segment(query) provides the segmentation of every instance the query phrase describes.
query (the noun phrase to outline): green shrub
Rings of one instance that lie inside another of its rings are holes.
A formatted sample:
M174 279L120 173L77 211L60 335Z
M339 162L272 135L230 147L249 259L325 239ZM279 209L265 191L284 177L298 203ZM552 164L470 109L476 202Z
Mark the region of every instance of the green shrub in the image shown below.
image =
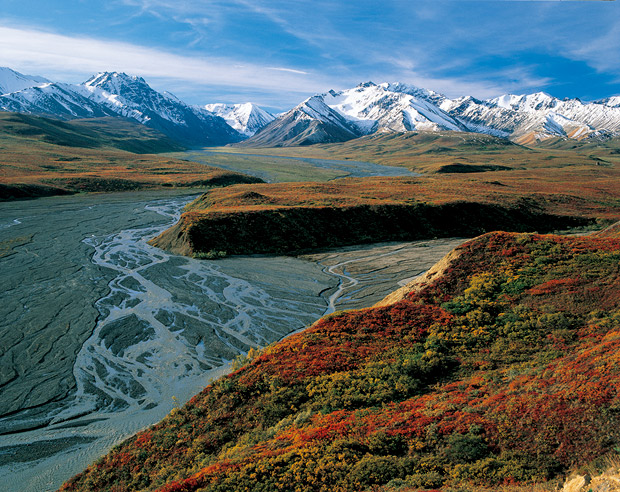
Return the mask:
M205 252L196 252L192 255L194 259L207 260L213 260L223 258L227 256L227 251L210 250Z

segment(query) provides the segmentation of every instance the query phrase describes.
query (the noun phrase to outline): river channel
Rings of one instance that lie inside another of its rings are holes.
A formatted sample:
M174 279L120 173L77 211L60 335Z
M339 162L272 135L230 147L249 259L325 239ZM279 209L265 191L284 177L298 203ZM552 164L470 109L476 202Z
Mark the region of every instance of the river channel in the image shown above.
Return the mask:
M445 240L352 247L299 258L255 256L206 261L171 255L148 245L145 241L176 222L189 196L153 192L48 198L0 204L0 481L5 491L51 491L123 439L164 417L174 406L182 404L211 381L229 370L230 361L253 347L265 346L310 324L328 311L370 306L411 277L423 272L461 241Z

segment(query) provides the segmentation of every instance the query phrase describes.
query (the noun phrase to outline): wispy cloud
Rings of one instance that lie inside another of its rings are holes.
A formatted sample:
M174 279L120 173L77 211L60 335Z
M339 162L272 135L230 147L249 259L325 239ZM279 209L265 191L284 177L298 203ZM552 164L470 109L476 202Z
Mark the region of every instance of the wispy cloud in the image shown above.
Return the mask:
M294 69L277 67L267 67L268 70L272 70L276 71L292 73L295 74L308 75L308 72Z
M427 75L412 71L408 73L401 72L398 76L393 77L393 81L405 82L423 88L428 88L452 98L469 95L481 99L486 99L509 93L524 93L529 89L542 87L549 83L551 79L532 76L527 69L522 70L516 69L496 74L493 79L484 76L476 77L446 77Z
M198 84L244 88L265 89L271 91L281 90L306 94L325 89L327 80L308 71L247 63L239 60L185 56L132 44L81 37L66 36L37 30L0 26L0 64L22 70L49 73L65 73L64 78L76 77L103 70L123 71L144 76L180 80Z
M113 3L134 10L130 15L121 17L115 23L129 24L142 17L150 16L161 21L173 21L186 29L184 36L189 39L188 47L192 47L209 38L210 34L217 32L222 21L224 13L230 10L230 4L219 0L187 1L151 0L117 0Z
M585 61L598 71L603 72L613 72L616 76L618 81L620 81L620 59L617 55L620 51L620 20L617 20L615 24L598 36L594 36L586 43L580 46L565 48L567 55L579 60Z
M158 89L170 89L184 98L202 98L210 86L225 95L252 99L292 105L312 93L349 88L364 80L407 82L455 96L469 94L484 98L508 92L522 93L529 90L561 90L578 95L584 86L596 86L592 93L617 92L610 83L614 76L620 79L620 22L617 15L620 2L585 0L492 0L337 0L110 0L76 14L74 26L49 14L45 20L54 31L45 31L16 7L3 15L20 15L3 21L0 13L0 64L57 80L79 81L100 70L117 70L142 75ZM74 12L70 0L59 0L63 16L68 19ZM78 21L87 14L89 22Z

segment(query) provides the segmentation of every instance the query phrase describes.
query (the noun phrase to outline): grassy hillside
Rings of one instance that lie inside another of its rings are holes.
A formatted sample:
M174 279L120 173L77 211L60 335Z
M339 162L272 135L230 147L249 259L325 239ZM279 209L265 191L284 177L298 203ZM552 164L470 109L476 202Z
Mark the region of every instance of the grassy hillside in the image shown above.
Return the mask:
M170 152L184 150L181 145L159 132L128 119L108 117L68 121L63 121L16 113L0 112L0 133L4 138L12 136L17 138L69 147L96 148L108 147L135 153L147 153Z
M532 490L532 483L542 483L542 489L553 490L567 471L604 457L617 458L620 444L620 238L567 237L526 234L493 233L472 240L454 251L439 274L393 305L334 314L317 322L313 327L249 357L245 366L210 386L158 424L129 439L62 487L66 491L321 491L472 490L512 485L512 490Z
M0 200L72 193L79 191L119 191L167 186L206 186L236 183L252 183L260 180L196 163L155 155L156 152L180 150L180 146L161 134L142 125L125 120L113 118L105 118L65 122L34 116L0 112Z

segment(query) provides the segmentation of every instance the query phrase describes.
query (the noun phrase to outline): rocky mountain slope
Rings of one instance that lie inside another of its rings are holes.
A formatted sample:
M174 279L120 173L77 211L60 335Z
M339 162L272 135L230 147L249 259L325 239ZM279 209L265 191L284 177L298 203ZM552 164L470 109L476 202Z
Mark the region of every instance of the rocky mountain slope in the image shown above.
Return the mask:
M530 143L554 137L575 139L602 138L620 135L620 96L585 103L577 99L561 100L544 93L524 95L506 95L482 101L469 96L451 99L437 92L400 83L363 83L354 88L312 96L277 118L253 104L210 104L200 107L187 105L171 94L155 92L142 78L114 72L102 72L80 85L53 83L39 77L27 76L3 67L0 71L0 110L49 115L64 119L106 116L122 116L136 120L188 145L219 145L237 142L249 137L242 146L284 146L345 141L380 132L447 131L484 133L522 143Z
M434 131L462 131L483 133L527 143L556 136L577 139L620 135L620 105L617 97L584 104L578 99L560 100L544 93L517 96L507 95L487 100L480 100L470 97L450 99L438 93L399 83L376 84L368 82L351 89L337 92L333 91L314 96L280 117L243 144L249 146L282 146L343 141L379 132ZM293 125L293 121L305 123Z
M509 483L512 491L557 490L568 471L602 458L617 459L619 446L620 334L617 321L620 314L619 238L566 237L531 234L490 233L463 244L453 252L440 273L394 303L372 309L335 313L302 332L250 356L238 371L214 383L160 423L130 438L64 485L63 491L108 491L211 492L292 490L305 491L335 491L498 490Z
M143 78L124 74L105 72L96 75L80 86L80 90L89 98L121 115L135 119L172 137L181 142L191 145L201 144L208 145L220 145L241 140L242 136L221 118L203 109L188 105L169 94L162 94L152 89Z

